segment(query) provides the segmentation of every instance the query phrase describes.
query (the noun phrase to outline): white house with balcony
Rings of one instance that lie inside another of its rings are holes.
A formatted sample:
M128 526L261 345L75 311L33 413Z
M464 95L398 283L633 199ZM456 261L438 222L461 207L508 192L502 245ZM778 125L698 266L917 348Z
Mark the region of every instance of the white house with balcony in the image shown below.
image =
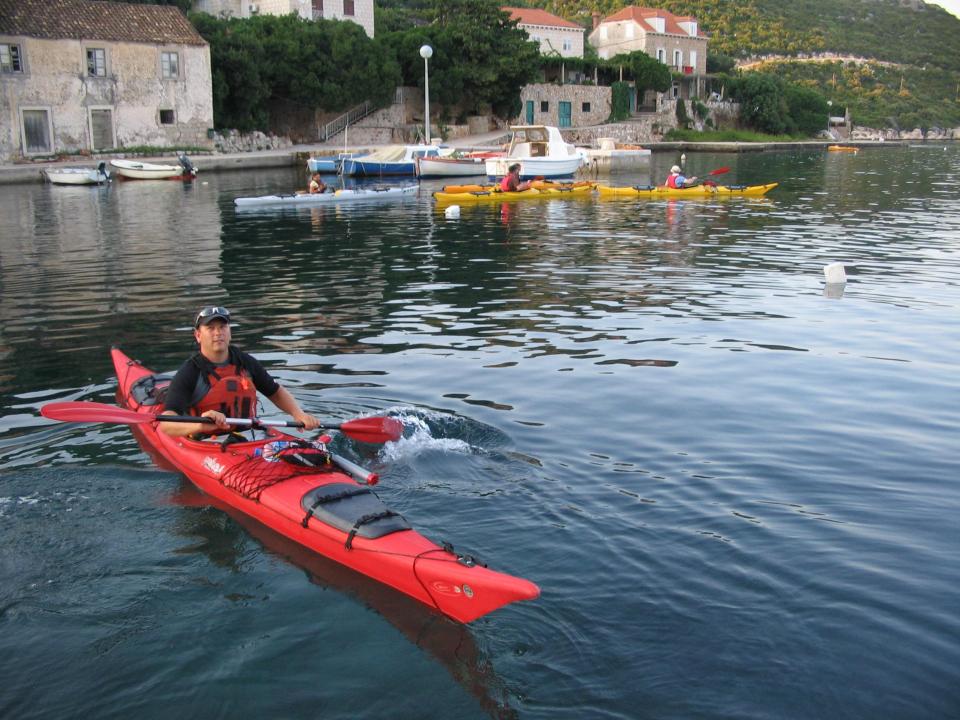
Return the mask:
M518 27L526 31L531 41L538 43L541 55L582 58L584 51L584 41L585 29L581 26L540 9L530 8L502 7L501 10L510 14L510 20L518 22Z
M296 14L306 20L326 19L347 21L359 24L370 38L374 37L374 0L194 0L193 10L223 17L248 18L259 14L278 15Z
M50 0L0 1L0 163L23 157L45 156L64 152L97 151L141 145L165 147L209 146L208 132L213 126L212 83L209 46L177 7L84 0L57 0L54 12Z
M672 97L698 97L702 92L703 79L706 73L706 61L708 37L701 29L696 18L689 16L677 16L665 10L630 6L601 20L599 13L594 13L594 26L588 37L588 41L597 51L599 57L606 59L636 51L642 51L669 67L675 74L672 92Z

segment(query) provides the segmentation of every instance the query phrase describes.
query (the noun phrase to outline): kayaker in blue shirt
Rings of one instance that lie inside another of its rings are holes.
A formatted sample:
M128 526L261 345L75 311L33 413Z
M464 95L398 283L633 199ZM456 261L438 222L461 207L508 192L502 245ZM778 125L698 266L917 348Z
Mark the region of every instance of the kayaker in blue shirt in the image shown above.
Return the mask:
M226 417L253 418L256 413L258 391L267 397L277 408L289 415L307 430L316 429L321 424L317 418L301 409L295 398L274 380L256 359L231 345L230 313L225 307L212 306L203 308L196 316L194 336L201 349L184 363L173 378L166 394L164 414L181 415L190 414L210 418L214 423L159 423L160 430L174 437L206 433L212 434L231 430Z
M665 184L668 188L675 189L682 189L686 187L691 187L697 184L698 179L696 176L688 179L683 175L680 166L674 165L671 169Z

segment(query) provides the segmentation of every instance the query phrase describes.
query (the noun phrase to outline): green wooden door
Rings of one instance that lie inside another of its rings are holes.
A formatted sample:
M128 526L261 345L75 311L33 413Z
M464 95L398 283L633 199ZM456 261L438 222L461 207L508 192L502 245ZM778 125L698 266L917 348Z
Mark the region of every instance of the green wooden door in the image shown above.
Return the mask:
M571 127L572 123L572 106L571 102L564 101L560 101L558 110L559 116L559 127Z

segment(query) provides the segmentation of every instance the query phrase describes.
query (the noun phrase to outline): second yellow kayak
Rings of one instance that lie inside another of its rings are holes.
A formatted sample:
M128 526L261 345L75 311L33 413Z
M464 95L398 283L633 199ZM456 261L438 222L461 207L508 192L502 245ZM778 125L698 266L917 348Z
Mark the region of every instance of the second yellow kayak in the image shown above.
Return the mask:
M617 187L598 185L597 189L601 197L634 197L657 198L698 198L718 196L745 196L756 197L764 195L778 185L778 182L760 185L733 185L729 186L719 185L700 185L688 188L677 189L664 186L628 187Z

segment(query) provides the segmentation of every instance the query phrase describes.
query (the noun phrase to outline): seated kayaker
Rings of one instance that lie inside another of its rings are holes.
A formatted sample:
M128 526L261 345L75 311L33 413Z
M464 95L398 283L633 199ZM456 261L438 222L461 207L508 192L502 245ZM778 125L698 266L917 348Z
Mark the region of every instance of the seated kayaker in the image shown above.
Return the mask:
M320 173L314 173L311 178L308 188L308 192L311 194L321 193L325 192L327 187L320 177Z
M500 190L504 192L521 192L529 189L531 185L530 181L520 182L520 169L521 167L519 163L514 163L508 167L508 173L501 181L500 186Z
M682 189L686 187L691 187L697 184L698 177L687 178L683 175L680 166L674 165L671 169L668 177L665 183L666 187L673 189Z
M159 429L171 436L210 434L229 431L228 417L250 418L255 416L257 405L257 391L266 396L274 405L308 430L316 429L320 424L317 418L301 409L295 398L285 389L277 383L256 359L231 345L230 312L222 306L204 307L196 316L194 336L201 349L181 366L171 382L165 400L164 414L183 415L188 414L211 418L213 423L191 423L169 422L159 423Z

